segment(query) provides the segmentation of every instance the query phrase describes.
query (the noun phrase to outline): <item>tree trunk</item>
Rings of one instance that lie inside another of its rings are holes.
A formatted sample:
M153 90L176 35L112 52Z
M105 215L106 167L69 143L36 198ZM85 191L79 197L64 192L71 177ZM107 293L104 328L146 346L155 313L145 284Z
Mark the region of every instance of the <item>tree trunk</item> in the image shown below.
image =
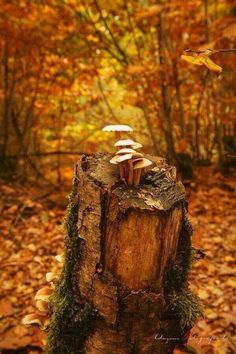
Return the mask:
M186 217L186 204L184 186L175 179L175 169L165 164L161 166L157 158L148 156L154 163L151 170L147 171L139 186L126 186L119 181L117 167L109 163L111 156L101 155L84 156L77 166L73 190L71 195L66 223L68 234L66 241L65 262L61 277L51 302L52 318L48 336L47 353L97 354L159 353L163 354L172 353L176 344L184 341L184 337L198 315L199 311L196 298L188 291L187 278L191 255L191 228Z

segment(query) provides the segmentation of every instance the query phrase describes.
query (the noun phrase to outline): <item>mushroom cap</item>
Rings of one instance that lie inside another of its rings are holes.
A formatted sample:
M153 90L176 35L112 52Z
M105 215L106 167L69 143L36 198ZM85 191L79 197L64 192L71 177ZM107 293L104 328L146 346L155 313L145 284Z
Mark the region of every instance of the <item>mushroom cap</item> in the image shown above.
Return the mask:
M137 159L138 158L142 158L143 156L143 154L135 151L136 152L132 154L133 158Z
M138 158L133 159L133 165L139 161L140 161L144 158L140 157L136 157Z
M124 139L126 140L121 140L117 141L114 145L115 147L126 146L132 146L136 144L133 140L129 139Z
M139 161L136 160L136 163L134 160L133 167L134 170L142 168L149 166L153 164L154 163L149 160L145 158L141 158L143 159L139 159Z
M43 314L33 313L25 316L22 320L22 324L26 326L34 325L35 324L39 325L41 329L45 329L48 324L48 321L47 314L41 313Z
M56 261L60 263L64 261L64 255L63 254L59 254L54 257Z
M42 322L40 318L37 313L31 313L33 314L29 314L24 317L23 316L22 323L26 326L28 326L33 324L37 324L41 326L42 324Z
M116 152L116 155L119 155L132 154L132 158L135 157L133 158L139 157L143 157L143 154L139 153L132 149L128 148L124 148Z
M134 141L131 139L127 139L123 140L120 140L116 142L114 146L117 147L122 147L122 146L126 147L128 146L133 149L138 149L142 147L142 144L139 143Z
M49 301L49 297L50 297L53 291L53 289L47 286L44 287L38 290L34 298L36 302L37 301L40 300L45 301Z
M141 144L137 142L134 143L136 144L132 145L133 150L134 149L138 149L142 147L142 144Z
M119 162L118 163L119 155L115 155L110 161L111 164L118 164Z
M50 272L46 273L46 281L48 282L52 282L58 280L58 274L54 272Z
M119 132L126 131L130 132L134 130L133 129L127 125L107 125L109 126L105 126L102 130L103 131L111 131L113 132L117 131Z
M110 161L110 163L115 164L120 163L124 161L132 159L132 154L127 154L123 155L117 155L113 157Z
M131 153L131 154L136 153L136 151L130 148L123 148L119 150L116 152L116 155L121 155Z
M48 302L40 300L38 300L37 302L36 300L36 305L37 309L41 312L47 312L48 310Z
M128 160L132 159L132 154L124 154L126 155L122 155L118 157L118 163Z

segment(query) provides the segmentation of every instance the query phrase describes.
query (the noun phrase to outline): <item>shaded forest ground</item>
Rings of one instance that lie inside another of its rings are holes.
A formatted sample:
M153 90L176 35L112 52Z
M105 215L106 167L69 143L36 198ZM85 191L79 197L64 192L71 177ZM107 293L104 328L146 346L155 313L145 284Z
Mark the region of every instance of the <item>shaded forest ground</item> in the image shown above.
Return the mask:
M62 253L63 247L64 231L62 225L67 201L65 197L70 189L69 183L63 186L61 190L45 190L40 186L21 185L16 182L7 183L1 183L0 190L2 197L0 208L1 219L0 280L1 287L0 304L0 353L39 353L43 340L43 333L36 328L25 328L21 323L21 318L26 314L34 312L33 299L34 295L39 288L46 284L45 273L57 269L58 265L53 256ZM205 259L195 263L191 275L191 289L202 298L204 309L204 318L200 319L191 333L189 344L199 354L211 353L218 354L236 353L236 348L233 342L234 324L236 316L236 308L232 301L235 296L236 281L233 277L234 248L236 229L235 213L236 201L235 195L236 191L235 176L224 177L213 167L204 167L196 171L196 178L187 189L190 203L189 208L190 218L194 227L194 245L205 250Z

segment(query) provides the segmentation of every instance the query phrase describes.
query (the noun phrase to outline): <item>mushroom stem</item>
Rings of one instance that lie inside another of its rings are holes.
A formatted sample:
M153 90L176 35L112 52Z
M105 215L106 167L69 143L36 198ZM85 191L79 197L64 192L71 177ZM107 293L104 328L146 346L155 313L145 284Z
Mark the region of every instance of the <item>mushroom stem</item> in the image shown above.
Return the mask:
M134 173L133 168L133 162L131 158L128 162L128 184L133 184L133 177Z
M125 178L125 174L124 167L122 163L120 163L119 166L120 179L121 179Z
M124 165L124 177L126 181L127 183L128 181L128 168L129 170L128 165L126 162Z
M141 168L134 171L134 183L135 185L139 185L140 182L142 169Z
M121 138L121 132L119 131L115 131L115 136L117 140L120 140Z

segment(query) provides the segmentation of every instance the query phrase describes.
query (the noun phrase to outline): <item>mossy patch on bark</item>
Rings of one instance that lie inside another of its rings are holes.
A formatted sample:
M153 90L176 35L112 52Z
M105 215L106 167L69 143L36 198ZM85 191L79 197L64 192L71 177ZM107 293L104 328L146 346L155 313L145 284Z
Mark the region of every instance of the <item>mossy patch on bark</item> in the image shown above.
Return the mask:
M175 316L179 317L181 326L184 332L187 329L192 327L197 319L202 315L202 306L199 298L190 291L188 283L188 277L192 264L197 258L198 250L191 246L191 236L193 231L191 224L188 219L185 210L184 213L184 218L182 226L182 230L180 239L181 247L179 247L182 251L177 253L176 261L172 264L168 265L165 270L164 286L165 296L168 302L169 312Z
M97 316L97 312L92 303L84 303L81 299L76 277L80 262L80 247L82 240L79 235L77 230L78 210L79 206L77 188L78 184L75 177L73 184L72 190L69 196L69 202L65 222L65 226L67 233L63 268L50 302L51 314L51 320L48 334L46 352L48 354L80 354L84 353L84 343L92 328L93 319Z

